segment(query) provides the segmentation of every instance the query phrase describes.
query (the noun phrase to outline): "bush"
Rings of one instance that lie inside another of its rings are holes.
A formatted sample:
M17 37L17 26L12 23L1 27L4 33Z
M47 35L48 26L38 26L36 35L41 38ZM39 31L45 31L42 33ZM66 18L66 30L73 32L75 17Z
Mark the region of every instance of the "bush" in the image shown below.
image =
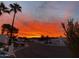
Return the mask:
M73 48L79 48L79 24L77 20L76 22L72 21L75 19L69 19L67 23L68 24L62 23L62 26L65 32L66 40L67 38L67 43L68 47Z
M0 48L2 48L4 44L0 42Z

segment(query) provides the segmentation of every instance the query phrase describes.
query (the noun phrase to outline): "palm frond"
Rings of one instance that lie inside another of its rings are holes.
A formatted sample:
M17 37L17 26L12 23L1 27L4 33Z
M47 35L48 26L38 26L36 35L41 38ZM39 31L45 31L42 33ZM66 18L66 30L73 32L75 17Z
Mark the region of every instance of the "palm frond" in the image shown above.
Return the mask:
M0 10L0 15L1 17L2 13Z
M19 4L15 3L11 4L10 3L11 11L15 11L13 12L17 13L17 11L23 12L21 10L21 6Z
M22 12L23 11L19 8L18 7L18 11Z
M4 10L5 13L10 13L10 11L8 10Z
M2 1L0 4L0 14L1 16L3 12L9 13L9 10L8 9Z
M11 8L9 12L12 12L14 10L12 9Z
M9 7L14 8L14 5L12 4L9 5L11 6Z
M5 7L4 3L2 2L1 1L1 6L4 7Z

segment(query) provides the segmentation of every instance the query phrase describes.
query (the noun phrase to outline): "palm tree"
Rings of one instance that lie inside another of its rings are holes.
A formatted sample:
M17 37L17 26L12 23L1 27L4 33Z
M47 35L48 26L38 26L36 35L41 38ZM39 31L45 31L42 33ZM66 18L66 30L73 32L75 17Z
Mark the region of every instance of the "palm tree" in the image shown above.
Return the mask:
M1 17L2 13L6 13L4 12L9 13L9 9L7 8L3 2L1 2L0 5L0 15Z
M20 11L21 13L21 6L19 4L16 3L10 4L11 9L10 10L11 13L13 10L14 14L13 18L12 23L11 35L10 37L12 37L13 33L12 34L14 23L15 17L17 12Z
M3 2L1 2L0 5L0 16L4 13L9 13L9 9L7 8ZM2 35L3 33L3 32L6 30L2 29Z
M9 7L8 9L2 1L0 4L0 16L4 13L11 13L9 11ZM2 29L2 35L3 33L5 30L6 29Z

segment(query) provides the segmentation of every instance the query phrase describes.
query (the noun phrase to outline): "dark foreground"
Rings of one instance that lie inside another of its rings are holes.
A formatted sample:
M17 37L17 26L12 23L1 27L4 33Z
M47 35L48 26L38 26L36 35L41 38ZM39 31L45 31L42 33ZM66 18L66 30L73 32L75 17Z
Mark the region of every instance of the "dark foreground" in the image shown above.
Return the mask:
M44 45L37 43L29 42L28 45L29 43L29 47L25 47L25 48L15 52L16 56L16 58L72 58L73 57L71 52L70 51L67 47L52 47Z

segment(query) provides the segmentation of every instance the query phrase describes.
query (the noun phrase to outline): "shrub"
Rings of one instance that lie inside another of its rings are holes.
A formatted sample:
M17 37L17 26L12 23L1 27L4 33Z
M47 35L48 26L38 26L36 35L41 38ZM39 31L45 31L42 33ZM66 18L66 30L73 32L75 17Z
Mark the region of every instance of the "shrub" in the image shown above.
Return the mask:
M4 44L0 42L0 48L2 48Z
M67 40L67 45L71 48L79 48L79 25L78 21L74 22L74 19L68 19L68 20L67 24L63 23L62 24L63 30L64 28L66 38Z

